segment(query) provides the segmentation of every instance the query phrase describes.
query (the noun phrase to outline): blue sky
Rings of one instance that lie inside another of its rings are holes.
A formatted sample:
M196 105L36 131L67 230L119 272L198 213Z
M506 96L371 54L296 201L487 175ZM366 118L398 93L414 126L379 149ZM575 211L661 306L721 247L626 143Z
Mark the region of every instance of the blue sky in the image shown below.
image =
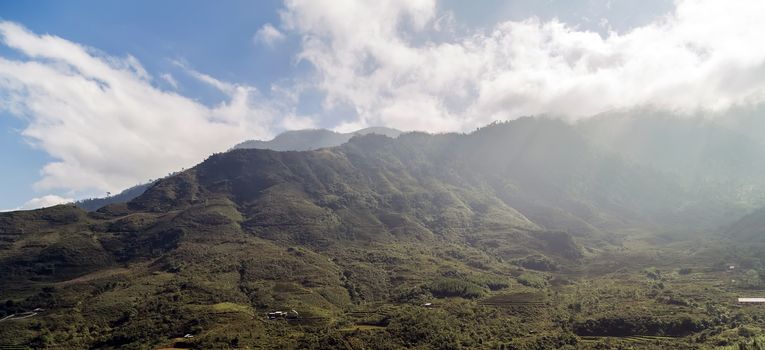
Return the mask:
M252 43L253 34L264 24L278 20L278 10L281 6L281 1L227 1L224 7L208 1L171 1L120 2L116 1L6 1L0 2L0 19L18 23L37 33L50 33L95 48L116 56L132 55L139 59L147 70L155 72L177 70L170 61L176 59L188 61L198 70L232 81L241 81L266 89L271 81L288 78L295 67L290 57L297 48L286 45L275 49L263 50ZM34 148L18 134L25 125L24 121L5 112L0 117L0 148L0 164L5 164L0 187L0 209L18 207L32 198L41 196L31 185L40 179L40 168L52 159L45 151ZM221 96L187 78L182 87L197 98L213 103ZM6 47L0 47L0 54L6 56L16 54ZM66 190L59 192L66 197Z
M722 8L719 2L700 0L611 1L607 0L485 1L476 3L455 0L369 1L166 1L0 1L0 158L5 170L0 177L0 209L31 208L113 192L194 164L247 138L269 138L286 129L321 127L345 131L372 125L383 125L407 130L464 131L493 121L543 113L578 119L607 111L648 105L681 113L705 110L721 113L732 106L761 102L763 86L751 77L765 55L743 32L759 33L759 28L739 27L763 11L756 0Z
M248 83L261 88L267 88L272 81L289 78L295 68L290 58L297 49L296 45L282 45L275 49L265 50L252 44L253 34L266 23L278 21L278 11L281 6L281 1L226 1L224 7L210 1L182 1L178 0L121 2L117 1L86 1L76 0L63 2L55 1L0 2L0 18L23 25L33 32L41 34L48 33L103 51L114 56L132 55L136 57L146 69L152 72L163 72L176 70L171 60L186 60L198 70L227 81ZM188 86L192 93L199 94L199 98L214 99L203 91L196 91L195 86Z

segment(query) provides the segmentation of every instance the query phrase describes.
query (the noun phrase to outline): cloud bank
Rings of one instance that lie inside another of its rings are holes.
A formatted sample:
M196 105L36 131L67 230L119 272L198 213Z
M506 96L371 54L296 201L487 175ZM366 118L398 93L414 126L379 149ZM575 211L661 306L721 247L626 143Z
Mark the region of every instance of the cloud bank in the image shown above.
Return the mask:
M461 32L446 20L454 15L441 11L434 0L369 2L322 0L287 0L282 14L283 26L304 38L300 58L316 67L315 85L326 94L325 106L328 110L340 105L353 109L358 116L339 127L346 130L368 125L383 125L407 129L438 131L467 130L495 120L547 113L576 119L611 110L648 106L678 113L721 112L735 106L758 104L765 99L765 42L759 37L765 30L765 2L754 0L727 2L708 0L677 0L674 12L646 25L621 33L611 31L605 36L556 21L543 22L535 18L499 23L489 28Z

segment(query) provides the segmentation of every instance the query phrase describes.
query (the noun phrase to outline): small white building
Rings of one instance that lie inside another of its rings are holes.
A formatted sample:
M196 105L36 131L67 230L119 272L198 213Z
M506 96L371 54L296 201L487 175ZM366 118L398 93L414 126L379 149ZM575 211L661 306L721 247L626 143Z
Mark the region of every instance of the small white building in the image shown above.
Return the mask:
M273 311L275 312L271 312L267 313L268 318L270 319L285 318L287 315L287 313L282 311Z
M289 312L282 311L278 311L268 312L267 315L268 319L274 320L275 319L285 319L283 318L291 319L295 319L299 318L299 313L295 310L294 309Z
M765 303L765 298L738 298L738 302L741 303Z

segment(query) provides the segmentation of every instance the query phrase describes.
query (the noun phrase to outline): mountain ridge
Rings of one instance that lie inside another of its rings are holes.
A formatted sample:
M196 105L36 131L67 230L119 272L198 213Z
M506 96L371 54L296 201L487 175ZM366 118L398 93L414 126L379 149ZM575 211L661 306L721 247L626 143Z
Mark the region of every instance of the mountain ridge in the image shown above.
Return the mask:
M403 132L398 130L384 127L370 127L347 133L339 133L324 129L306 129L283 132L270 141L253 140L244 141L236 145L231 149L249 148L270 149L280 151L287 151L310 150L328 147L334 147L346 142L355 135L363 135L375 133L395 138ZM106 197L85 199L76 201L75 205L89 211L94 211L106 205L116 203L125 203L137 197L146 191L154 182L149 182L128 188L115 195Z
M303 151L338 146L346 142L351 138L358 135L377 134L383 135L395 138L403 132L392 128L382 127L369 127L355 131L346 133L341 133L325 129L307 129L286 131L267 141L255 140L250 140L242 142L234 146L233 149L249 148L270 149L278 151Z

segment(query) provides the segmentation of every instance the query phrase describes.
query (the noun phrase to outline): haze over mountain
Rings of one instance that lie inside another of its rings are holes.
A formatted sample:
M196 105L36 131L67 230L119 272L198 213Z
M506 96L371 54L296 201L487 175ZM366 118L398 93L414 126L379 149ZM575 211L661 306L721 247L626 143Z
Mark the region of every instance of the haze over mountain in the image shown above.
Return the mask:
M744 242L750 242L755 244L765 242L765 207L763 207L745 216L728 227L725 233L729 238Z
M708 220L707 224L727 218L731 221L765 202L765 178L759 175L765 173L765 148L760 141L727 126L721 122L698 118L682 118L669 114L638 110L627 113L606 114L576 123L567 130L568 137L576 137L600 154L611 154L615 161L623 161L635 167L654 171L688 191L696 193L696 199L682 204L690 211L702 209L692 207L704 201L720 201L719 206L707 213L698 212L697 220ZM280 151L313 150L341 145L355 135L363 135L371 133L397 137L402 132L386 128L369 128L345 134L322 129L311 129L285 132L268 141L246 141L236 145L233 149L248 148L270 149ZM79 202L78 205L88 210L95 210L106 204L126 202L142 193L151 184L144 184L127 190L123 193L108 198ZM554 143L557 136L555 129L539 128L521 132L523 138L533 138L540 144ZM557 159L548 161L552 163L561 160ZM525 145L517 147L527 150Z
M728 200L752 209L756 208L764 197L765 179L765 146L762 139L751 136L765 130L750 121L742 121L738 113L715 119L680 117L676 115L648 110L625 113L606 114L581 122L577 126L585 136L594 143L635 162L658 170L684 183L688 188L705 193L706 198L713 200L719 197L729 197Z

